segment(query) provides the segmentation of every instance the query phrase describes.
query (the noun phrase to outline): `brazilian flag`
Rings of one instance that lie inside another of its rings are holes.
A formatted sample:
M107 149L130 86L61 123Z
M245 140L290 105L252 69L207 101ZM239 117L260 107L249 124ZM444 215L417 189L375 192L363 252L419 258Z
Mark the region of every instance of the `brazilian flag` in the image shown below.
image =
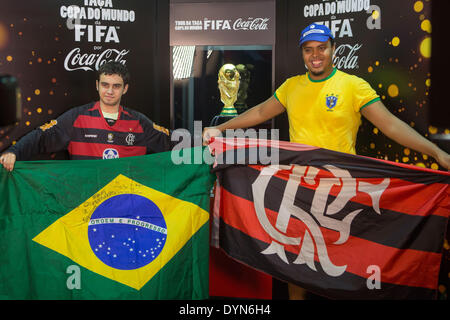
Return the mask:
M177 165L172 162L170 151L146 156L107 160L42 161L17 162L12 173L0 167L0 299L208 299L209 209L209 197L214 178L207 163Z

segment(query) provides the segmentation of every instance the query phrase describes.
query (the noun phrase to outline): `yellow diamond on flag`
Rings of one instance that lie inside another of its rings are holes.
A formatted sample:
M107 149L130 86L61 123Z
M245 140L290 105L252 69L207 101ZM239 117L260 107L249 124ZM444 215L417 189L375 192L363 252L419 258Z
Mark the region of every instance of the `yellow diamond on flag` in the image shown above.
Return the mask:
M209 213L194 204L178 199L141 184L122 175L118 175L116 178L76 208L60 218L35 237L34 241L71 259L76 263L98 274L133 288L139 290L156 274L163 268L209 218Z

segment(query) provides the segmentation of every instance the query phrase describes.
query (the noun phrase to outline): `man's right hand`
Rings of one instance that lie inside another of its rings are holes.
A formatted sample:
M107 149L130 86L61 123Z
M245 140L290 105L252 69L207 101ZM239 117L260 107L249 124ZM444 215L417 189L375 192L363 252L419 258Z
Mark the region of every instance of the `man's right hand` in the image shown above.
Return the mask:
M9 152L2 154L0 157L0 162L6 170L11 171L14 169L14 165L16 161L16 156L14 153Z
M205 127L203 131L203 145L208 145L211 139L211 138L219 136L221 136L221 130L220 130L216 127Z

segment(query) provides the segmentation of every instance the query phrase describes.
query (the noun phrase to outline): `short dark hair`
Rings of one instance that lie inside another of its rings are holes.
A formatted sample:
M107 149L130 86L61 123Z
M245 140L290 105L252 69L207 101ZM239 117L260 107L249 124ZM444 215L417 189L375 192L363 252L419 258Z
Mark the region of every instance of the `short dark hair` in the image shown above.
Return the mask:
M123 80L125 85L129 83L130 77L129 71L125 65L117 61L108 61L100 66L97 72L98 76L98 80L102 74L109 75L118 74Z

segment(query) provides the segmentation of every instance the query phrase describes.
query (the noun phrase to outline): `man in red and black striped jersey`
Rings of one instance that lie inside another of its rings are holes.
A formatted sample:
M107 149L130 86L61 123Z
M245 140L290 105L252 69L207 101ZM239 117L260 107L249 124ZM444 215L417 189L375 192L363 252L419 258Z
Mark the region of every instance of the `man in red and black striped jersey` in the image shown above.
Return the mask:
M170 151L172 146L169 131L155 124L142 113L120 106L121 97L128 91L129 73L126 67L118 62L111 61L104 64L98 70L99 77L96 84L99 95L99 101L71 109L57 118L27 134L0 156L0 163L9 171L13 170L16 160L26 160L37 154L57 152L63 150L68 150L71 159L108 159L143 155L157 152Z

